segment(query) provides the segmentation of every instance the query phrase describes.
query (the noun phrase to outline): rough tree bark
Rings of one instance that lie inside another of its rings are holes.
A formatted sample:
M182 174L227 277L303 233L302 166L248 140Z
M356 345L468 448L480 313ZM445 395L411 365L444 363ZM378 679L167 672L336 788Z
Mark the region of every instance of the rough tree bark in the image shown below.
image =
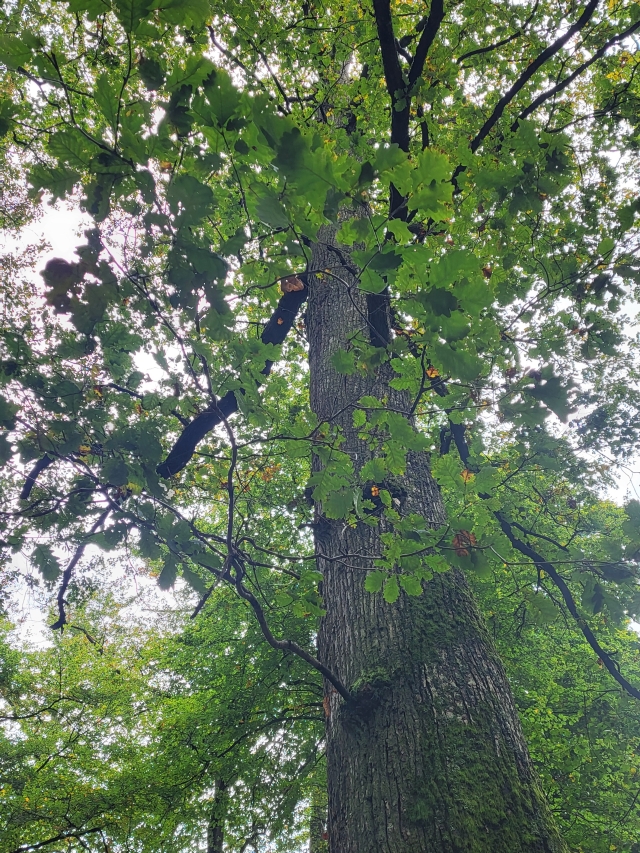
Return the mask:
M402 595L394 606L364 590L365 568L372 568L372 557L380 552L380 530L361 523L354 529L324 518L319 505L315 541L326 612L319 632L319 655L356 697L348 704L326 683L329 806L328 825L330 853L510 853L566 850L546 805L529 756L505 673L462 574L455 570L435 577L417 599ZM331 269L342 281L327 275L311 280L307 314L312 408L319 418L341 426L346 440L341 448L351 455L358 470L371 456L366 443L360 440L352 422L353 404L364 394L387 399L390 407L406 413L412 405L406 394L389 388L391 369L383 366L374 377L338 375L329 358L358 328L367 334L366 297L359 292L343 247L336 251L335 228L322 230L314 252L313 269ZM436 526L444 520L442 502L425 454L413 454L403 481L402 512L420 512Z

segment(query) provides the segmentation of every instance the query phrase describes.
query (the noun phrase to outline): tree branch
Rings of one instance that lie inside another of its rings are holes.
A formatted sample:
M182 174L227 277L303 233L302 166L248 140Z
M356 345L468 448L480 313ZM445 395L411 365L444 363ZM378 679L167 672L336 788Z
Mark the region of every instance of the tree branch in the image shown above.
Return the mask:
M409 83L411 87L419 79L422 74L428 52L436 36L444 17L444 7L443 0L432 0L430 12L415 52L414 59L409 71Z
M405 88L405 84L400 64L398 57L389 0L374 0L373 5L386 85L393 106L397 99L397 93Z
M20 495L20 500L28 500L33 487L40 473L48 467L55 461L46 452L40 460L38 460L27 476Z
M566 78L547 91L538 96L526 109L521 112L512 126L512 130L515 130L518 121L526 118L547 100L562 91L569 85L582 73L605 54L610 47L631 35L640 28L640 20L623 32L613 37L603 45L587 60L579 66Z
M516 537L513 531L513 525L498 511L493 511L494 516L513 547L533 562L537 569L543 569L551 579L560 592L567 608L577 624L588 643L601 660L606 669L625 691L635 698L640 700L640 690L632 685L620 672L616 663L606 651L602 648L590 627L578 610L569 587L553 565L529 545ZM450 419L449 426L458 452L463 463L467 465L470 458L470 453L464 434L464 425L453 423ZM489 494L480 493L479 497L483 499L491 498Z
M101 525L105 522L111 511L111 507L108 507L99 517L85 537L85 541L80 544L77 548L74 555L67 566L63 574L62 581L57 597L57 602L59 617L50 627L54 630L63 629L67 622L64 597L71 579L74 569L80 560L88 543L86 538L96 533Z
M499 48L521 36L536 14L539 4L539 0L536 0L533 8L529 16L517 31L511 35L493 44L472 50L460 56L457 60L458 64L471 57L487 53Z
M590 0L577 22L568 29L566 33L551 44L531 63L511 87L498 101L492 113L470 144L471 151L475 152L502 116L507 106L539 69L551 58L560 51L565 44L578 32L584 28L593 15L598 5L598 0Z
M237 572L235 584L239 596L249 603L253 610L265 638L274 649L290 652L298 656L323 675L325 679L331 683L342 697L348 702L352 700L352 695L336 675L316 658L292 640L286 639L277 639L270 630L262 607L256 598L242 583L243 569L238 566L239 560L234 560Z
M157 466L157 473L165 479L175 475L187 465L194 453L199 442L216 426L225 420L239 408L236 394L242 393L241 389L235 392L230 391L218 401L214 400L211 406L192 420L184 429L164 462ZM284 293L263 331L261 338L263 343L281 344L292 327L300 307L307 297L308 291L305 274L300 274L304 285L303 289ZM268 376L273 363L268 361L262 371L263 376Z
M15 848L9 853L26 853L29 851L41 849L51 844L68 839L74 838L79 840L82 836L98 832L102 832L103 827L97 827L84 830L74 829L70 831L60 833L56 836L40 842L27 844Z
M640 700L640 690L632 685L621 673L617 664L606 651L602 648L590 627L579 612L569 587L553 565L526 543L516 537L510 523L498 512L493 512L505 534L514 548L532 561L538 570L543 570L551 579L560 592L567 608L579 627L588 643L599 658L612 677L622 686L624 690L636 699Z
M390 0L374 0L373 5L386 85L391 101L391 143L399 146L402 151L409 152L409 99L407 91L407 82L403 75L398 56L390 7ZM392 210L398 205L394 203L394 194L398 193L392 185L391 196L391 204Z

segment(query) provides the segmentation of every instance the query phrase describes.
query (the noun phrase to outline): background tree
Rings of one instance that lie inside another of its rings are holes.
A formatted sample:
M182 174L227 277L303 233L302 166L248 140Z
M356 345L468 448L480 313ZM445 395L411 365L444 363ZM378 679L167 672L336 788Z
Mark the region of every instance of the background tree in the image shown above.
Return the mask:
M96 223L74 261L52 260L44 271L44 294L8 303L4 332L5 395L0 412L7 461L6 550L25 548L48 582L58 581L56 629L70 624L69 593L89 541L108 549L132 547L161 566L158 582L166 589L180 573L201 593L200 611L219 586L234 588L274 649L297 655L325 678L331 850L564 850L541 794L499 659L462 573L493 571L520 561L529 565L529 583L515 587L523 607L543 612L557 601L620 689L640 697L616 658L606 623L635 615L640 504L631 501L618 538L592 527L590 490L596 483L585 454L634 452L636 391L620 377L630 355L621 310L637 279L635 145L637 11L633 5L501 7L483 3L423 10L389 4L212 9L205 3L74 2L52 19L48 7L21 5L7 11L1 54L11 86L1 108L8 153L21 148L34 195L78 193ZM306 325L287 337L307 296ZM323 606L317 655L311 641ZM613 147L625 153L616 165L606 153ZM69 555L52 547L63 536Z

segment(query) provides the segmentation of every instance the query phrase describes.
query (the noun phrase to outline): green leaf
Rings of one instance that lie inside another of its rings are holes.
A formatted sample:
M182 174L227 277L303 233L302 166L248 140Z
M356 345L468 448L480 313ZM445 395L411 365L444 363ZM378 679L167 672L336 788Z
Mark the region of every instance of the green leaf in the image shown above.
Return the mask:
M387 229L396 239L400 243L412 243L414 236L405 222L399 219L391 219L387 225Z
M285 229L289 227L290 223L285 209L281 202L274 195L263 195L257 203L255 210L258 217L261 221L270 226L281 229Z
M12 457L13 453L11 449L11 444L4 433L0 433L0 466L4 466Z
M56 581L61 573L61 569L57 559L48 545L44 544L40 544L35 547L32 555L32 559L45 580L51 582Z
M202 220L213 210L214 197L211 188L203 184L191 175L187 174L181 174L174 179L167 191L167 200L173 214L179 216L181 221L186 224L194 224Z
M384 444L385 456L385 463L390 473L397 476L404 475L406 471L406 467L407 447L401 443L396 441L389 441Z
M89 20L94 21L101 15L111 12L110 5L103 0L68 0L67 7L71 13L85 13Z
M80 181L80 173L72 169L61 167L52 167L39 164L30 169L28 173L28 180L33 188L31 195L36 195L41 189L50 192L54 200L61 199L73 192L74 186Z
M97 148L87 141L85 137L76 129L69 129L57 132L50 137L47 147L50 154L59 159L62 163L71 167L84 169L88 167L92 157L97 153Z
M552 623L557 620L559 613L557 608L548 596L538 592L530 594L527 598L527 604L529 608L529 614L536 623L542 625L547 625Z
M356 370L354 352L348 352L339 348L331 357L331 363L337 372L344 375L352 375Z
M365 590L371 593L376 593L381 591L385 580L387 576L385 572L378 570L368 572L365 581Z
M381 173L389 171L398 167L407 161L408 155L395 143L390 145L381 145L376 151L374 162L374 166L375 170Z
M215 68L211 70L204 83L205 96L211 107L220 127L224 127L239 107L241 99L241 95L237 88L232 83L230 75L224 70Z
M477 378L483 370L484 364L481 358L462 349L456 349L452 346L445 344L433 343L433 360L442 374L448 374L464 381L471 381Z
M384 460L379 458L374 458L365 463L360 472L360 477L363 482L370 481L378 484L383 482L388 472L387 466Z
M158 90L164 84L165 75L162 67L158 61L150 58L142 58L138 63L138 72L143 83L148 91Z
M545 404L561 421L566 423L570 414L575 410L569 399L569 392L576 387L572 379L565 381L554 375L551 368L542 371L542 382L534 386L525 388L526 394Z
M455 294L461 308L468 313L475 317L479 316L483 309L487 308L493 303L493 289L486 281L478 277L470 279L464 279L457 284L455 288Z
M0 62L12 69L16 69L29 63L33 50L33 46L27 43L27 40L14 35L6 34L0 35Z
M397 575L394 575L389 577L384 585L383 594L383 598L387 603L392 604L396 602L400 592Z
M6 98L7 99L0 99L0 138L1 138L7 135L13 126L13 119L17 112L17 107L10 99Z
M207 585L201 576L184 563L181 565L181 572L184 579L187 583L190 586L201 596L207 592Z
M174 554L170 553L165 557L162 570L157 581L160 588L166 590L173 587L177 578L178 568L178 561Z
M327 497L323 500L322 505L324 513L328 518L337 519L346 517L354 505L354 493L352 489L343 489L330 492Z
M11 403L2 396L0 396L0 427L8 429L14 429L16 424L15 416L19 410L19 406L17 404Z
M628 230L633 226L636 214L640 212L640 199L637 199L622 206L618 210L618 220L623 232Z
M127 33L133 33L138 27L142 20L146 18L152 5L152 0L114 0L115 14Z
M85 191L86 195L83 199L83 205L88 212L92 215L96 222L102 222L107 218L110 212L111 193L117 181L117 176L109 174L103 174L85 185Z
M417 165L414 178L416 187L423 183L431 183L432 181L449 183L453 171L449 159L446 155L431 148L427 148L417 156Z
M367 268L361 273L360 280L360 289L367 293L381 293L387 286L387 282L371 269Z
M114 458L107 461L103 467L103 476L108 483L117 486L125 485L129 480L129 469L126 463L122 459Z
M433 288L421 296L421 300L432 313L437 316L443 315L449 317L454 310L458 308L458 301L454 295L449 291L439 288Z
M451 455L447 454L436 459L432 464L432 475L436 481L441 487L451 489L455 491L463 491L464 482L461 476L461 467L459 462Z
M367 419L366 414L363 410L359 409L355 409L352 414L353 426L358 429L362 427L366 424Z
M359 218L347 219L342 225L336 236L340 243L346 245L352 245L357 242L365 242L373 235L373 231L370 220L366 217L357 217Z
M615 245L615 240L611 237L607 236L602 239L599 243L597 249L598 253L603 256L609 255L612 251Z
M168 2L164 1L161 10L161 15L162 19L176 25L198 28L202 26L211 15L211 6L209 0L169 0Z
M210 551L196 552L192 557L192 559L199 564L207 568L216 569L220 569L223 564L220 556Z
M140 537L139 546L141 555L145 558L155 560L162 556L162 551L154 534L148 528L143 528L140 532Z
M452 284L465 277L471 277L480 273L480 265L477 258L470 250L452 250L445 255L436 263L431 265L429 277L429 282L432 287L445 287Z
M411 596L421 596L423 589L420 579L414 575L407 575L403 574L399 576L399 582L404 591Z
M119 89L110 80L107 74L103 73L98 79L94 88L94 97L99 108L114 133L117 132L119 103Z

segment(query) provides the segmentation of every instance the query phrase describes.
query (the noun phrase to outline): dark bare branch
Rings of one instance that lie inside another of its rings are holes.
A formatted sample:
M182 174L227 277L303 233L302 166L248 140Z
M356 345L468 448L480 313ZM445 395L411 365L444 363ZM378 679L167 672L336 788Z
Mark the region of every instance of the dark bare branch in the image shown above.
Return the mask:
M53 463L55 460L45 453L44 456L39 459L28 474L21 492L20 497L21 500L28 500L32 489L34 486L39 475L43 471Z
M543 65L560 51L571 38L585 27L595 12L598 5L598 0L590 0L577 22L570 27L567 31L544 50L539 55L526 69L511 87L497 102L491 115L483 125L478 133L471 142L470 147L473 152L477 150L493 128L501 118L508 105Z
M411 87L419 79L422 74L428 52L437 34L444 17L444 7L443 0L432 0L430 12L426 23L417 46L413 62L409 71L409 83Z
M518 120L525 119L547 100L553 97L570 85L574 80L599 59L602 58L608 49L631 35L640 28L640 20L623 32L613 37L603 45L587 60L579 66L567 77L548 90L537 97L526 109L521 112L511 129L515 129Z

